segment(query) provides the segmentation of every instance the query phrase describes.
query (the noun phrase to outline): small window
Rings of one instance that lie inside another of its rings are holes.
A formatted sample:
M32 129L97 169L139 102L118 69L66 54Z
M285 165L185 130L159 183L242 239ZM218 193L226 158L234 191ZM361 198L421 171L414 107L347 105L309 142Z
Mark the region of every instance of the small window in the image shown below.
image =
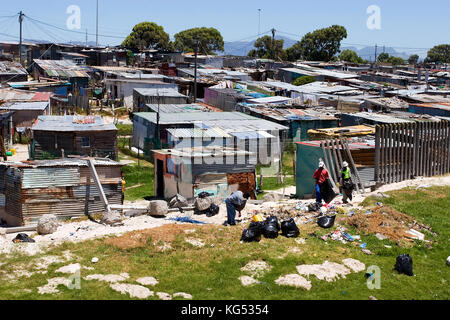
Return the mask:
M82 137L82 147L85 148L89 148L90 146L90 137Z

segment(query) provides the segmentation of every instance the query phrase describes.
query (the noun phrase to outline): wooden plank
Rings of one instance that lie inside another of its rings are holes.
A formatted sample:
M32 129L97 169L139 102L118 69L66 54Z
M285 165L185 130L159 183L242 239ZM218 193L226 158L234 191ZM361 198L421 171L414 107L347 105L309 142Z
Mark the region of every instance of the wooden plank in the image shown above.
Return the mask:
M356 177L357 183L355 184L357 189L358 193L361 192L362 191L363 194L365 194L365 187L360 178L359 173L356 167L352 157L351 152L347 143L347 142L340 138L340 142L342 147L344 148L348 158L351 166L354 172L354 176ZM359 190L358 186L358 182L360 186L361 186L361 191Z
M430 170L431 168L431 176L435 176L436 174L436 129L436 124L438 123L431 123L431 155L430 166L431 164Z
M429 137L428 136L428 123L424 123L423 134L424 143L423 152L423 175L424 177L428 176L428 151L429 153L428 141Z
M446 123L446 128L445 132L446 138L446 142L445 144L446 150L445 154L446 158L445 164L446 168L445 169L445 173L449 173L450 171L450 123L449 121L445 121Z
M392 183L392 143L393 135L392 130L393 126L392 125L388 125L387 127L388 133L387 131L388 144L387 142L388 147L387 154L387 169L388 167L387 176L387 183Z
M387 150L386 141L387 143L386 136L386 125L382 125L381 128L381 173L382 171L381 179L383 183L387 183L387 168L386 163L387 165L387 160L386 153L387 155Z
M328 158L328 156L325 147L325 143L323 142L321 142L320 145L321 148L324 156L324 162L327 168L331 168L330 165ZM334 170L330 171L331 170L328 170L330 174L331 177L335 180L336 180L335 174Z
M111 210L109 206L108 200L105 194L96 169L94 163L94 159L90 158L89 157L88 164L90 169L91 175L97 187L98 192L107 212L110 212Z
M403 151L402 164L403 180L408 180L408 167L409 163L408 158L408 139L409 135L408 130L408 125L406 122L403 127L403 140L402 138L403 144Z
M29 226L17 227L4 228L6 232L6 234L20 233L23 232L33 232L37 230L37 225L33 225Z
M424 156L425 140L424 135L425 129L424 131L425 124L421 122L420 124L419 122L420 132L419 136L420 140L420 144L419 167L419 171L418 175L420 176L424 176Z
M399 181L403 181L405 180L404 169L404 164L405 166L404 159L404 133L405 135L404 130L405 124L403 123L399 125L399 172Z
M343 150L341 145L340 147L339 141L340 140L336 139L334 141L336 148L337 154L339 161L339 168L342 168L343 166L342 150Z
M341 163L340 165L336 150L334 146L334 141L332 140L329 141L330 145L330 149L334 157L334 162L336 165L337 173L340 168L341 168Z
M334 163L330 156L329 157L328 148L328 142L327 145L326 149L325 147L325 143L322 143L323 153L324 153L326 166L331 170L330 173L333 177L336 182L340 181L339 180L339 177L337 171L335 171Z
M418 160L418 140L419 142L418 135L418 124L416 123L414 123L412 127L414 129L412 130L414 137L413 144L411 148L412 150L413 163L412 166L412 171L411 175L413 176L417 176Z
M380 157L381 131L381 127L378 125L376 125L375 142L375 180L378 184L380 181L380 166L381 168L380 162L381 158Z

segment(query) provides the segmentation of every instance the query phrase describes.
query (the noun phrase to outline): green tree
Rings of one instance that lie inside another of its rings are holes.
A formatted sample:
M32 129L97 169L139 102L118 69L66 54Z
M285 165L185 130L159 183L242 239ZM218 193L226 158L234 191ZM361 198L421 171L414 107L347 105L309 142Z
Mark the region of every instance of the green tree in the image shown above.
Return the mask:
M364 61L361 57L359 57L355 51L349 49L345 49L347 50L342 51L340 55L339 56L339 60L352 63L357 63L361 64L365 62Z
M390 57L388 53L382 53L378 56L377 60L378 62L383 63L387 63Z
M133 65L134 63L134 54L131 50L127 50L127 65Z
M450 44L442 44L434 47L428 51L427 60L427 61L431 62L440 63L450 63Z
M293 85L300 86L315 82L316 81L314 77L312 76L302 76L298 78L293 82Z
M165 32L163 27L156 24L152 22L143 22L136 25L133 29L129 36L126 38L122 44L122 46L135 52L140 50L152 48L157 49L161 49L165 50L169 48L169 43L170 39L169 35Z
M417 54L413 54L415 55L411 55L408 60L408 63L412 65L416 65L418 63L419 57Z
M282 39L272 41L272 37L268 36L264 36L257 39L254 44L255 49L250 50L248 54L249 57L253 57L265 59L286 60L286 53L283 48L284 44L284 40Z
M292 47L287 50L287 56L290 61L294 61L300 59L312 61L329 61L338 53L341 46L341 41L347 37L347 31L344 26L334 25L331 27L320 29L305 35L300 42L298 42Z
M195 39L198 39L199 43L199 51L209 55L213 55L215 51L224 51L224 42L223 38L221 34L218 30L214 28L209 28L203 27L201 28L194 28L182 31L178 33L174 36L175 38L174 47L179 50L186 52L191 52L195 51Z
M400 65L405 64L405 60L403 58L399 57L390 56L388 60L388 64L389 63L393 65Z

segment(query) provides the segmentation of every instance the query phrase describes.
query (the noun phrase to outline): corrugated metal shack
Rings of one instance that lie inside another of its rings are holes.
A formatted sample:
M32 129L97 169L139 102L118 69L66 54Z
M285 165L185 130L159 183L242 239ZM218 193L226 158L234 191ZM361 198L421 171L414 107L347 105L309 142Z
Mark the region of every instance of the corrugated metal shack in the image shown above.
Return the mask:
M74 217L84 215L87 195L89 191L88 208L90 214L101 213L105 209L93 179L88 182L90 171L86 160L74 159L55 160L24 162L0 162L0 218L6 222L9 227L23 226L35 224L40 217L45 214L53 214L60 218ZM117 162L107 159L96 159L94 163L103 189L110 204L121 205L122 189L121 169L123 165Z
M4 61L0 61L0 81L1 83L6 82L16 82L27 81L28 77L28 73L20 64L16 62Z
M0 112L7 111L14 111L13 122L14 127L19 131L26 128L31 128L33 124L40 115L46 115L50 114L49 102L13 102L9 103L6 103L0 106Z
M328 111L324 109L317 111L311 108L305 109L297 109L292 106L279 106L241 103L237 105L236 110L253 116L280 124L289 128L288 135L288 139L294 139L297 141L302 141L309 140L308 130L315 129L335 127L339 126L339 120Z
M105 124L101 116L39 116L32 128L33 136L30 159L52 159L62 157L64 152L64 156L73 155L93 156L100 157L106 157L113 160L117 160L118 155L117 136L117 127L113 124Z
M155 192L157 197L168 199L178 194L180 194L188 199L192 199L202 191L206 191L226 198L230 193L238 190L255 194L256 186L256 155L253 153L232 148L218 147L207 147L205 148L188 148L177 150L172 149L166 150L154 151L155 165Z
M165 88L158 89L152 88L138 88L133 90L133 112L143 112L145 104L188 104L188 97L178 92L177 90Z
M191 129L195 128L200 129L204 132L211 129L218 130L225 133L225 137L231 136L235 138L232 146L241 146L249 151L253 151L258 153L258 161L265 164L277 161L283 144L286 139L288 127L283 126L277 123L254 117L243 113L235 112L190 112L186 113L160 113L159 130L159 140L157 133L158 126L156 113L135 113L133 119L133 145L143 150L147 156L151 156L150 151L162 148L169 148L170 143L168 129ZM203 134L203 139L212 143L212 140L219 140L219 145L223 145L223 133L218 137L209 137ZM187 140L195 139L195 134L184 131ZM188 146L192 143L189 140Z
M88 88L90 75L87 73L90 69L86 67L79 66L72 62L67 60L46 60L34 59L34 63L33 67L34 73L34 78L39 80L40 77L47 78L61 79L68 80L72 84L72 88Z

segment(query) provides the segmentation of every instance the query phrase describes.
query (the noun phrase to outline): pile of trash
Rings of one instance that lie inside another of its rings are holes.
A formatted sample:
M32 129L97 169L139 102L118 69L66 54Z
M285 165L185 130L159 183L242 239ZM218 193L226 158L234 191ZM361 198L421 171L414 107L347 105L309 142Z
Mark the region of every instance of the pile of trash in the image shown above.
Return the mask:
M274 239L278 238L281 230L282 236L289 238L295 238L300 235L300 231L293 218L283 221L281 224L276 216L271 216L264 220L261 215L255 215L252 220L248 228L244 230L242 234L241 241L246 242L260 242L262 235L267 239Z
M415 239L421 240L425 240L425 236L421 231L425 231L433 233L431 227L419 223L411 217L405 214L388 207L385 207L380 204L375 208L363 210L351 211L347 214L346 223L360 231L369 234L375 234L379 238L387 238L392 241L402 240L411 241Z
M194 214L197 215L205 215L208 217L212 217L219 214L220 210L219 206L218 205L222 201L218 197L214 197L214 195L206 192L201 192L195 200L194 203Z

